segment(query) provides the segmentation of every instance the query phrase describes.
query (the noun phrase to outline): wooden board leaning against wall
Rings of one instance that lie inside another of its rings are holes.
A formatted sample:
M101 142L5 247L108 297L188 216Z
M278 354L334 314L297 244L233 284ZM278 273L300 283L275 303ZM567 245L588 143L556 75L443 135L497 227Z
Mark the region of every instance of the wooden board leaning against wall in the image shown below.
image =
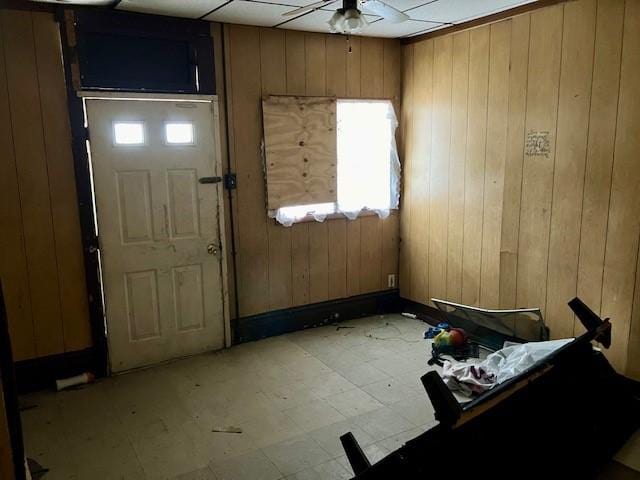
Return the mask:
M3 282L14 355L17 361L84 349L92 346L74 173L69 122L58 26L51 13L0 9L0 158L0 276Z
M285 95L334 96L348 98L392 98L399 116L401 68L400 43L394 40L352 37L350 54L345 36L319 34L232 25L224 25L230 139L229 146L233 171L237 172L238 184L234 207L237 251L239 316L245 316L387 289L387 274L398 273L398 215L396 211L383 221L376 216L365 216L352 221L342 218L316 222L299 223L288 229L266 217L265 189L260 148L262 137L260 101L264 94Z
M403 97L405 192L402 208L401 295L425 304L434 296L490 308L541 307L554 337L578 335L581 330L565 303L578 294L600 315L613 319L613 345L607 354L618 369L640 379L640 274L638 252L640 241L640 198L636 192L640 181L640 82L640 3L634 0L578 0L542 8L488 25L403 45L404 80Z

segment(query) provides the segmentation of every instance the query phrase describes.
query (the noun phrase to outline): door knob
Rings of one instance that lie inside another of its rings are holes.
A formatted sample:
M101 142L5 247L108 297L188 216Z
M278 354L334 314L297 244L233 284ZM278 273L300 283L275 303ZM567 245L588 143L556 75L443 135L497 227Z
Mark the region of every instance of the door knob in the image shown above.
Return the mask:
M217 255L218 251L218 248L213 244L208 244L207 247L207 253L211 255Z

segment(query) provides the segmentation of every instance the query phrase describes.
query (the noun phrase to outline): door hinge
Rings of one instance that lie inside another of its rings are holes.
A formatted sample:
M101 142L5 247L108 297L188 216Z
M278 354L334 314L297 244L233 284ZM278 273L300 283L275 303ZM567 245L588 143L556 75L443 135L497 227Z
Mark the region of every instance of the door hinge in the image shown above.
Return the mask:
M90 131L88 126L86 126L85 128L84 126L85 140L90 141Z
M228 173L224 175L224 185L225 189L230 190L232 190L236 189L237 185L236 174L234 173Z

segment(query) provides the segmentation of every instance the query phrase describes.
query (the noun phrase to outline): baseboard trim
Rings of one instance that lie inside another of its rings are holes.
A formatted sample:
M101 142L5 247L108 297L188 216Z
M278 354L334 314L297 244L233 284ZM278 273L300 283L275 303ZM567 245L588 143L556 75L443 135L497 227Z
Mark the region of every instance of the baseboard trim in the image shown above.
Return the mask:
M80 374L89 371L95 373L98 364L98 356L94 348L88 348L88 349L15 362L15 371L17 390L21 394L42 390L55 388L55 380Z
M372 315L398 312L400 303L399 291L395 289L346 298L259 314L236 319L234 327L234 344L243 343L314 327L323 326L351 319Z

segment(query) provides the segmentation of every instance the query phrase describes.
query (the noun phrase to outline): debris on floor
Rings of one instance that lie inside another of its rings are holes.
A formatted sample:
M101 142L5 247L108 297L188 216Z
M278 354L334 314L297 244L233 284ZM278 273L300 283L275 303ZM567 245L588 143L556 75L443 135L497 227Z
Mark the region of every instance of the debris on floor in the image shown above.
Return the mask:
M225 427L214 427L211 432L228 433L240 434L243 432L242 428L233 426L229 426Z

